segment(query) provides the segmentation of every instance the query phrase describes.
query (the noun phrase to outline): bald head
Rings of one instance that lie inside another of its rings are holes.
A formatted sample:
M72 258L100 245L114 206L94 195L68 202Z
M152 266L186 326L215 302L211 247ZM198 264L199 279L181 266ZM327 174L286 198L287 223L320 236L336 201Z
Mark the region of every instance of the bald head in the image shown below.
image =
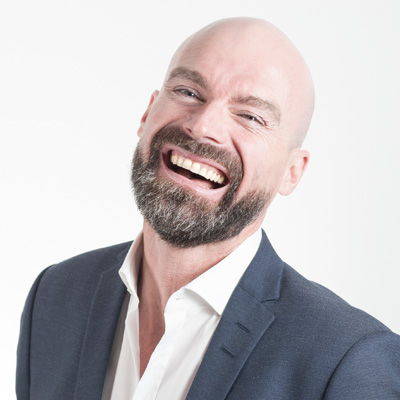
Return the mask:
M149 105L141 120L139 149L143 154L136 165L144 164L144 160L154 160L154 170L160 178L158 188L183 188L171 204L172 218L168 223L157 217L161 234L161 227L166 227L169 233L171 226L190 226L188 233L192 238L195 231L193 227L200 227L195 237L202 243L207 229L212 229L213 240L219 241L227 231L234 236L240 234L246 237L259 227L270 203L277 194L287 195L292 192L300 180L309 159L308 152L300 148L311 118L314 98L312 81L307 66L295 46L276 27L262 20L245 18L236 18L215 22L189 37L174 54L161 90L153 92ZM143 207L148 203L147 181L143 193ZM160 214L148 208L148 220ZM162 196L155 193L149 196L159 202ZM177 215L182 215L182 223L176 224ZM181 204L187 193L191 198ZM170 208L161 201L163 210ZM196 222L187 225L188 220Z
M275 26L261 19L249 18L231 18L217 21L208 25L185 40L175 53L170 63L166 78L177 68L195 63L199 72L205 64L214 63L216 67L224 66L228 80L233 70L237 77L252 75L255 84L267 86L268 95L274 98L271 104L279 103L279 115L280 123L286 127L288 137L294 147L300 146L308 130L314 107L314 89L312 79L308 68L302 56L290 40ZM233 81L228 84L238 85L239 91L240 81ZM271 82L271 76L275 81L275 88ZM218 79L224 79L223 75Z

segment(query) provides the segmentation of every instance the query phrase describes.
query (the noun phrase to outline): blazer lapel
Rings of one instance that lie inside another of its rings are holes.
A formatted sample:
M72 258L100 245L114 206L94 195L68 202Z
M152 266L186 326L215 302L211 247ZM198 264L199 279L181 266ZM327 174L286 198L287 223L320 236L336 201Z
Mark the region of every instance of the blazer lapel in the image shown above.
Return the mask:
M126 291L126 287L121 280L118 274L118 270L122 264L126 251L119 258L118 262L110 269L104 272L100 277L86 328L82 349L77 378L74 400L100 400L102 393L106 371L120 312Z
M263 238L258 251L233 293L226 307L187 396L187 400L220 400L226 397L235 380L250 354L262 336L274 320L274 316L268 309L268 301L279 298L280 284L283 267L283 263L275 253L263 231Z

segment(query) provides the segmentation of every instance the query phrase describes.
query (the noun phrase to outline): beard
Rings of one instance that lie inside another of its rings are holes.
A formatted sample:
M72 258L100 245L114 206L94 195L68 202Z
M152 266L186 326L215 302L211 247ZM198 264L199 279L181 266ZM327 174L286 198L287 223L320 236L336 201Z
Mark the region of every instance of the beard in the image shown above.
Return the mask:
M205 143L199 143L185 133L182 129L172 126L168 126L163 128L155 135L151 144L149 161L145 164L142 148L142 144L140 140L135 152L132 165L131 181L138 209L160 237L165 241L175 247L186 248L223 241L238 235L243 229L257 218L266 206L270 198L270 194L259 191L250 191L239 200L234 199L243 177L243 168L239 157L227 151ZM168 143L173 144L196 155L216 161L227 169L229 178L229 188L219 203L208 200L158 174L161 160L161 149Z

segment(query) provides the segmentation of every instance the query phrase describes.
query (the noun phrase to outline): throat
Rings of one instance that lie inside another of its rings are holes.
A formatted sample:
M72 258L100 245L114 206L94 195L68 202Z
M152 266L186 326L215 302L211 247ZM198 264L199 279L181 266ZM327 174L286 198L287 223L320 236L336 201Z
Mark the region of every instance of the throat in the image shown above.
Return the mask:
M140 377L142 377L146 369L152 354L157 346L163 335L165 330L164 318L159 318L154 324L154 321L148 321L149 317L148 313L141 312L139 303L139 337L140 359Z

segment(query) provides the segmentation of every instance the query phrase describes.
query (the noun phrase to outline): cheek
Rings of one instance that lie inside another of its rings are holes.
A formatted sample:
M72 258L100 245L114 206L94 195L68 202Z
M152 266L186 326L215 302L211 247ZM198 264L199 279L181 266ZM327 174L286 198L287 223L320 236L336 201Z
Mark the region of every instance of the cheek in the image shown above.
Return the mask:
M160 112L155 112L148 121L148 123L144 130L144 136L148 137L150 142L157 133L162 129L168 126L173 125L182 126L182 122L183 118L181 114L171 107L163 108L158 111Z
M267 190L269 192L276 192L278 189L283 176L285 163L282 157L279 157L271 151L265 151L257 155L253 152L252 156L244 166L245 168L245 175L247 178L249 184L255 189Z
M153 123L166 123L166 121L173 120L180 117L178 116L183 113L180 106L170 100L166 95L159 96L154 104L149 116Z
M250 187L251 190L258 190L266 186L269 181L268 176L270 175L270 171L268 166L267 159L263 154L257 154L258 152L252 151L242 158L244 173L243 183L247 191Z
M142 127L140 134L140 140L143 150L144 148L144 153L148 153L147 149L150 145L154 137L158 131L170 123L168 119L166 118L166 114L162 112L163 110L155 104L148 116L147 120L145 122Z

